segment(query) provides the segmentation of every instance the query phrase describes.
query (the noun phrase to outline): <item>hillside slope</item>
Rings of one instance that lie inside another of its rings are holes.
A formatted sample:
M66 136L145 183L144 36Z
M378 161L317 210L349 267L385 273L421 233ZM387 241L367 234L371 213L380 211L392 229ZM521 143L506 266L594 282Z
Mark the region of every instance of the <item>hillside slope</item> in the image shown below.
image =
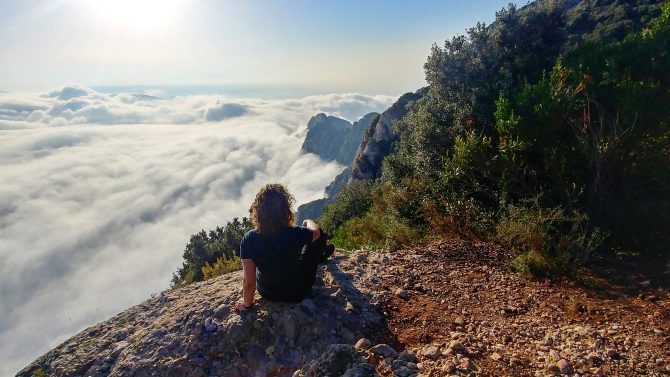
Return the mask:
M238 272L163 293L106 321L86 329L30 364L18 376L48 375L59 376L181 375L198 376L309 376L346 375L353 376L470 375L493 376L508 375L527 376L574 372L584 375L666 375L670 373L670 297L666 289L652 290L643 276L634 277L646 291L637 296L627 296L612 285L606 291L588 290L570 284L527 280L509 271L507 252L491 244L443 243L393 253L360 251L336 257L323 267L312 295L300 304L280 304L260 300L253 310L240 314L229 311L230 305L238 299L242 275ZM359 341L358 350L350 346L364 336L373 342ZM386 342L391 346L378 345L368 350L369 345Z

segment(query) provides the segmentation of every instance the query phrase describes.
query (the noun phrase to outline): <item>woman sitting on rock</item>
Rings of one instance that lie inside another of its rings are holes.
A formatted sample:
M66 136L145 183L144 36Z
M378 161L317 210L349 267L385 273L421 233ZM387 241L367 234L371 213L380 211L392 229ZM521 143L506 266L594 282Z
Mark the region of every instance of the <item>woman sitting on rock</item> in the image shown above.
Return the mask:
M244 278L243 285L243 297L235 305L235 310L243 311L252 306L256 288L263 298L268 300L296 302L300 301L310 292L315 279L318 263L325 261L334 251L334 246L327 245L325 236L312 220L305 220L301 226L294 226L295 216L291 209L295 199L282 184L267 184L259 190L251 207L251 221L255 228L246 233L241 242L240 249Z

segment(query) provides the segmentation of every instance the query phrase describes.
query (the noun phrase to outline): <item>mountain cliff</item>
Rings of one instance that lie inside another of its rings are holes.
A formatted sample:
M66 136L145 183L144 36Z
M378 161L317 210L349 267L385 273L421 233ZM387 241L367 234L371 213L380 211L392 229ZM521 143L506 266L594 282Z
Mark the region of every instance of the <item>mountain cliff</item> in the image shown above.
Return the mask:
M346 165L350 165L362 140L364 134L372 122L379 114L374 112L370 112L352 124L346 120L336 117L320 113L310 119L307 126L307 133L301 148L303 152L316 154L323 159L329 161L335 160L341 164Z
M383 112L374 124L366 132L354 158L351 170L351 175L348 181L353 183L377 179L381 177L381 165L383 160L393 149L393 143L397 140L398 136L393 127L393 122L400 120L406 114L411 103L420 99L426 94L426 87L414 93L407 93L400 97L390 108Z
M341 164L348 166L325 188L324 198L303 204L297 210L296 223L300 224L306 218L316 219L320 217L325 206L333 201L342 188L349 180L351 171L350 167L367 131L380 118L380 114L373 112L367 114L351 125L345 120L323 114L316 115L309 121L307 134L302 147L302 151L316 154L326 160L335 160ZM347 131L341 130L348 126Z
M351 131L352 125L346 120L337 117L325 115L324 113L320 113L310 119L307 126L307 133L304 141L302 145L302 151L315 154L327 161L335 160L338 156L341 147L344 143Z

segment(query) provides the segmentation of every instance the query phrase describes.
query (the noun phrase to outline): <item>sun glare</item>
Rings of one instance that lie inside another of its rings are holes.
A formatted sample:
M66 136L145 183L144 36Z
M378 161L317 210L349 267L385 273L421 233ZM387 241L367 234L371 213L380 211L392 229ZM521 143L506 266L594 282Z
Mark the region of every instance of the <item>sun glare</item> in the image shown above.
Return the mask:
M138 29L144 30L157 29L168 26L175 20L185 0L90 0L86 2L92 9L94 13L110 26L119 28Z

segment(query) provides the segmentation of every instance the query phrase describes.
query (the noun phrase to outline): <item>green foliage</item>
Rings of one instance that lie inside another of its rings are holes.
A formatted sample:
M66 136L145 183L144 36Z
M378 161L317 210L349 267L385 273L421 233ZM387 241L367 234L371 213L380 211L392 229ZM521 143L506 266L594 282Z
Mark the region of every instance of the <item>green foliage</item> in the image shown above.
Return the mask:
M246 217L241 220L235 218L223 227L218 227L208 232L202 231L192 235L183 253L183 264L172 276L172 287L174 288L186 285L196 281L201 281L206 278L204 270L213 275L217 271L223 271L235 265L235 258L239 256L239 247L244 234L253 228L250 222ZM217 262L221 258L221 263Z
M349 219L361 216L367 212L372 203L372 192L375 187L373 183L362 183L358 184L350 185L342 190L334 203L325 207L319 222L322 229L328 234L333 235L338 228Z
M351 218L344 222L335 232L332 241L336 246L347 250L362 249L384 249L395 250L407 245L414 244L422 237L419 231L404 220L396 216L392 216L388 211L382 210L385 206L377 200L371 211L360 217Z
M523 273L548 276L573 272L575 266L588 260L590 253L624 247L652 255L668 255L670 236L670 105L670 0L659 6L660 1L581 1L569 8L566 1L539 0L519 10L512 5L496 14L496 22L488 27L480 24L441 46L435 45L424 67L429 88L425 97L412 105L407 115L395 124L399 139L392 154L384 159L382 182L372 190L339 198L323 218L341 247L396 247L433 238L495 239L519 253L514 266Z
M47 374L43 368L39 368L33 372L32 376L35 377L43 377L47 376Z
M242 268L241 260L238 256L234 256L229 259L225 259L222 257L217 258L216 262L212 264L206 263L202 268L203 280L205 280L218 276L231 272L241 270Z
M574 272L574 267L586 261L601 245L605 236L597 229L590 229L586 215L575 212L568 214L561 207L549 208L541 207L537 199L514 206L509 206L496 227L496 238L498 242L516 252L518 256L515 260L513 266L516 270L524 274L547 277L569 272Z

